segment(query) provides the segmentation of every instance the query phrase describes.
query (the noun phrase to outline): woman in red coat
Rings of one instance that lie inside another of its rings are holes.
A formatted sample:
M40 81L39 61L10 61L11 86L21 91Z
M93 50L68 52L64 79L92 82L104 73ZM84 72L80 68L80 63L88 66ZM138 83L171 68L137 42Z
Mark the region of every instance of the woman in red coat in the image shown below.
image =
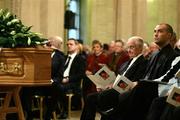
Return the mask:
M92 43L92 53L88 55L87 60L86 75L86 76L83 81L83 95L85 99L87 95L91 93L97 92L99 90L93 82L87 78L87 75L91 75L96 73L99 69L101 69L103 65L107 64L108 62L107 53L106 55L103 51L103 48L101 42L97 40L94 40Z

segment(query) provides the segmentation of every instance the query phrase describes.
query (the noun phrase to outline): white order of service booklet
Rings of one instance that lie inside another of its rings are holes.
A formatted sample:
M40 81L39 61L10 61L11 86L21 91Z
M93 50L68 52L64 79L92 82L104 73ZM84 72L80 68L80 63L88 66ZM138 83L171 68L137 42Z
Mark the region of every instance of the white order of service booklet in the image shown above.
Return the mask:
M114 89L120 93L122 94L123 93L127 91L133 87L133 82L129 80L129 79L124 76L120 75L119 74L116 78L116 79L113 85L113 89Z
M93 75L88 75L88 78L99 88L105 89L106 86L113 83L116 77L115 73L109 69L105 64L104 66Z
M167 101L168 103L173 105L177 107L180 106L180 88L179 88L175 86L174 86L172 90L169 95L168 94Z
M170 104L174 105L176 107L180 106L180 89L179 85L180 75L180 71L178 71L175 76L175 77L177 80L177 86L174 86L171 91L167 98L167 102Z
M132 82L127 78L124 76L119 75L116 77L115 73L109 69L105 64L102 68L93 75L88 75L88 78L99 88L105 89L106 86L110 84L113 84L113 87L111 87L117 91L122 94L123 93L127 91L133 86L133 82Z

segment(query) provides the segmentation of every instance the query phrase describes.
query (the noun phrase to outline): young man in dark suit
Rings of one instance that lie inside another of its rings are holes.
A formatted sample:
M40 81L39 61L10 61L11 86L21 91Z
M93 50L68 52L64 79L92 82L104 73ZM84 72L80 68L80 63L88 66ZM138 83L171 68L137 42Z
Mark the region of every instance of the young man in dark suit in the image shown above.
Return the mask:
M146 66L146 61L142 54L143 46L143 39L140 37L136 36L128 39L127 46L128 53L131 59L125 63L121 66L119 72L120 74L125 76L129 79L133 81L139 80L145 74L143 74L145 70ZM98 93L94 93L94 94L88 96L87 103L88 104L85 104L83 111L81 115L81 120L94 120L95 118L95 116L96 110L100 112L107 111L110 109L115 109L118 103L118 97L120 96L119 92L118 92L113 89L109 89L111 88L108 89ZM113 118L107 118L107 117L103 115L101 119L115 119Z
M153 100L149 110L148 114L146 118L146 120L179 120L180 118L180 107L176 107L166 102L167 96L169 93L171 87L174 86L180 87L179 84L179 80L180 78L177 76L175 76L179 70L180 68L180 56L179 56L174 59L172 63L171 68L165 75L160 78L156 79L159 81L164 81L169 82L174 84L170 85L166 85L165 90L164 87L165 85L158 84L159 90L159 97L158 97L154 99ZM176 45L177 41L176 34L175 31L170 42L171 45L174 49L177 54L180 55L180 51L179 51L177 46Z
M70 91L76 92L80 90L80 87L81 81L85 73L85 63L84 58L80 55L78 53L78 41L72 38L70 39L68 39L67 44L68 53L66 57L66 61L64 67L64 71L62 77L62 79L56 82L53 82L52 85L53 88L55 93L53 94L57 94L53 97L53 102L52 107L48 108L50 109L47 115L46 116L46 120L50 120L50 116L52 112L55 109L52 109L56 104L58 100L62 106L63 111L62 112L60 117L64 119L67 118L67 103L66 94L69 90Z

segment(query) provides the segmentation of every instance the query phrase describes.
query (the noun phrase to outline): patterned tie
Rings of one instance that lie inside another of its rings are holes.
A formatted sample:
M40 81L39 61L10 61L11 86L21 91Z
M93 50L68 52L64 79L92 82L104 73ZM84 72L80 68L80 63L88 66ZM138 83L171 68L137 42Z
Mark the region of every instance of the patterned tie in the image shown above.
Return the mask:
M67 60L64 66L64 69L65 71L68 66L71 58L69 55L67 59Z

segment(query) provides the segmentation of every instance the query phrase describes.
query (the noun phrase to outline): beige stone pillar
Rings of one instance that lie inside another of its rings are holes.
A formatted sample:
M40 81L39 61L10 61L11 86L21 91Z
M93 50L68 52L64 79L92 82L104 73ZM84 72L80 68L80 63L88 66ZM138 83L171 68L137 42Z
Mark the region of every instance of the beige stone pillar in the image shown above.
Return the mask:
M30 29L34 32L37 32L42 34L42 37L48 37L54 35L58 35L62 37L63 39L64 35L64 0L5 0L1 0L0 2L4 4L2 5L6 8L8 8L13 11L13 13L17 15L17 17L21 19L24 24L28 26L32 26L32 29Z
M147 14L148 18L146 23L147 25L147 38L150 42L151 41L153 40L152 36L154 27L158 24L161 23L167 23L171 25L173 27L177 34L177 36L179 36L180 24L180 17L179 19L180 11L179 7L180 1L178 0L147 0L147 6L148 10Z
M4 4L4 0L0 0L0 8L3 8Z
M117 0L117 19L117 37L118 39L122 38L126 40L130 37L136 35L138 35L142 37L146 37L146 28L145 26L147 18L146 13L146 1L144 0Z
M115 31L116 19L116 10L115 8L116 4L116 0L105 0L107 1L101 0L91 0L92 4L91 13L91 30L90 34L91 36L91 40L97 39L105 43L109 43L108 42L115 39L115 33L116 29Z
M23 0L22 5L22 9L21 14L22 19L30 25L33 25L34 27L33 29L36 31L43 33L44 36L48 37L54 35L58 35L62 37L64 37L64 16L64 0Z
M84 44L86 44L90 45L91 43L91 26L90 28L91 24L91 18L90 20L91 16L91 7L92 9L91 4L92 6L91 1L92 0L81 0L81 4L80 9L81 7L80 15L81 15L80 19L81 23L80 21L81 30L80 28L81 37L80 40L81 38L84 42Z
M47 36L58 35L62 37L63 39L64 37L64 12L65 10L64 3L65 5L64 0L48 0L48 5L47 3L48 7L47 19L48 31Z
M90 28L89 26L90 31L89 32L91 41L95 39L97 39L103 42L104 43L108 43L112 40L119 39L126 39L134 35L139 35L143 37L146 37L146 19L147 21L146 12L146 0L105 0L107 1L101 0L91 0L91 4L90 21Z
M179 4L180 6L180 0L177 0L176 9L177 7L177 13L176 14L177 18L177 22L176 25L177 23L177 28L176 32L177 34L177 38L180 39L180 9Z
M12 2L12 0L0 0L0 8L4 9L8 9L11 10Z

